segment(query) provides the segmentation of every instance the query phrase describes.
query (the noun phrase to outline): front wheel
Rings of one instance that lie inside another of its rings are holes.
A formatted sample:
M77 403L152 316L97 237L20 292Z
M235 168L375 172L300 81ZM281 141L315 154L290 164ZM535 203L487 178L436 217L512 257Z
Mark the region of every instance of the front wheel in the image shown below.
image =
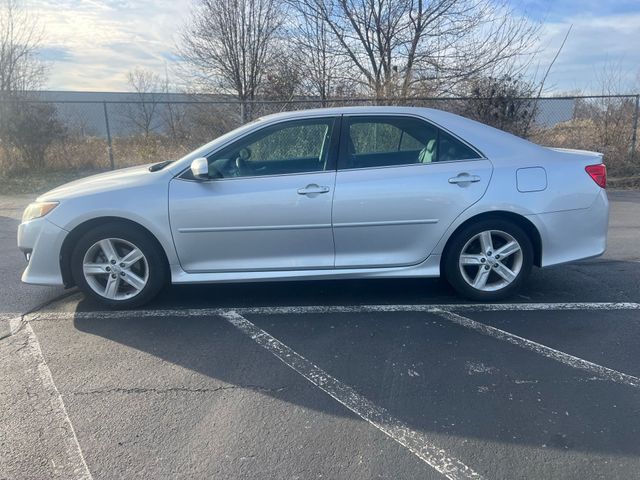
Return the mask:
M158 294L167 281L166 265L160 249L149 235L142 231L127 225L107 224L90 230L82 236L74 248L71 258L71 269L75 282L85 294L112 308L131 308L145 304Z
M473 300L488 301L500 300L511 296L520 289L530 272L533 261L533 249L530 239L520 227L506 220L495 219L481 221L463 228L453 239L446 252L444 267L446 278L453 287L464 296Z

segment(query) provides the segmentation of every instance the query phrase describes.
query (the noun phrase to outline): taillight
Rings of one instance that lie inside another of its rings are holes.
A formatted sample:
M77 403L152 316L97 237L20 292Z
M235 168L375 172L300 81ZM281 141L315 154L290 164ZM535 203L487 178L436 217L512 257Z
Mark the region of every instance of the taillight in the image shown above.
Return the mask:
M590 165L584 168L586 171L593 180L598 185L602 188L606 188L606 181L607 177L606 168L605 164L599 164L595 165Z

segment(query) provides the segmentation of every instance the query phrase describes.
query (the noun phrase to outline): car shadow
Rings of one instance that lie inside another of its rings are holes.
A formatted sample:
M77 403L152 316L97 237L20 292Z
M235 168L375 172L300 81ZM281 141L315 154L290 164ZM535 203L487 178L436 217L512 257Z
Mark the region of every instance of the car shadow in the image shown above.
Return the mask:
M404 304L461 304L476 303L459 296L445 280L440 278L411 278L407 279L377 279L259 282L212 284L170 285L150 303L141 308L145 310L164 309L229 308L280 306L320 305L325 306L379 304L395 305ZM497 303L554 302L619 302L640 301L640 270L637 262L597 259L542 269L534 268L524 288L513 297ZM108 309L94 301L85 298L77 307L78 311L99 311Z
M640 425L640 395L637 389L605 381L517 347L446 322L432 314L403 312L366 314L247 315L250 320L411 427L424 433L465 438L463 455L485 454L486 441L501 443L504 449L524 445L564 452L595 452L606 455L640 455L640 443L636 441ZM165 362L192 370L212 379L245 388L257 389L281 401L335 415L351 415L347 410L310 388L288 388L300 384L301 377L220 317L173 314L165 309L182 305L223 308L277 305L328 305L384 303L449 303L456 298L443 281L424 280L291 282L182 287L171 288L152 307L165 310L157 315L136 315L136 311L109 318L80 315L74 319L75 329L152 355ZM94 310L94 304L82 300L77 307L78 312ZM549 462L564 458L556 455Z

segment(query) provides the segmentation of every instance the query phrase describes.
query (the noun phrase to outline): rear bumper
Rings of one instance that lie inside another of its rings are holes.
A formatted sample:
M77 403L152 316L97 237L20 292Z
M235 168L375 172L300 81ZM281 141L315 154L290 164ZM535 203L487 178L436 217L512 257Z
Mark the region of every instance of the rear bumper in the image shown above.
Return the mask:
M22 281L29 284L48 285L63 285L63 281L60 266L60 255L62 244L67 232L44 218L39 218L19 225L17 240L18 246L28 258L27 266L22 276Z
M541 266L544 267L598 256L603 254L606 250L609 213L609 204L606 192L603 188L598 194L595 200L589 208L531 215L527 217L537 227L542 239L542 251Z

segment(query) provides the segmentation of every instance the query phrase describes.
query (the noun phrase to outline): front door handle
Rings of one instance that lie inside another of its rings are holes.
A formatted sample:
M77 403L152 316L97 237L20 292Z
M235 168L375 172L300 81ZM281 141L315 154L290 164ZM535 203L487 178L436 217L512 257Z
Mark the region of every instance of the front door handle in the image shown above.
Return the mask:
M320 186L316 184L310 184L305 187L298 189L297 192L300 195L315 195L319 194L328 193L331 189L327 186Z
M455 177L449 178L448 181L451 184L463 184L462 187L466 184L479 182L482 179L476 175L471 175L467 173L461 173Z

